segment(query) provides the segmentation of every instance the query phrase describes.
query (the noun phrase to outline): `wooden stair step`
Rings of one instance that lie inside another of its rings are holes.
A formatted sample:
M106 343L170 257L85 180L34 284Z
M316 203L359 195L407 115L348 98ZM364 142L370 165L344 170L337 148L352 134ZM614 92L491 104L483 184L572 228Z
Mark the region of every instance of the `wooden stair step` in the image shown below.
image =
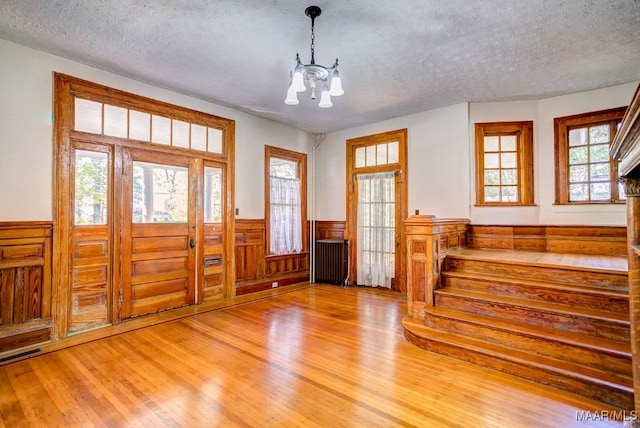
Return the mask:
M571 266L557 264L530 262L524 262L516 260L502 260L491 257L484 258L478 254L468 255L455 253L447 255L443 263L442 271L460 271L494 275L503 277L524 278L560 283L579 285L589 284L596 287L622 291L628 290L628 278L627 271L595 267Z
M628 292L581 285L558 283L525 278L508 277L476 272L456 271L445 271L441 273L442 288L460 289L483 292L501 295L507 295L568 305L586 307L612 312L629 313Z
M408 316L403 319L404 334L408 341L424 349L495 369L541 383L563 389L625 409L633 409L633 388L629 378L572 363L530 353L450 332L444 332L427 326Z
M471 337L480 338L486 341L559 359L593 367L625 376L629 376L631 372L631 352L629 343L617 342L578 333L554 329L546 326L532 325L512 320L480 315L457 310L438 307L426 307L425 312L425 324L430 327Z
M577 331L597 337L624 342L628 342L630 337L628 314L622 314L559 304L507 296L495 295L455 289L446 288L435 290L435 305L451 309L456 309L476 314L507 318L535 325L551 325L560 330Z

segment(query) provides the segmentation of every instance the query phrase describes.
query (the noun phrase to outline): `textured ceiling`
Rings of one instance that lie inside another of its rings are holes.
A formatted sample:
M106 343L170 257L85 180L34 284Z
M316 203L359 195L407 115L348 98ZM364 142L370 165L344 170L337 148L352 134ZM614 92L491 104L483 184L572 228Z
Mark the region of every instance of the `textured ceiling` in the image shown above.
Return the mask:
M0 2L0 38L162 87L251 113L311 132L329 132L462 102L537 99L640 80L640 0L384 0L310 0L306 3L295 0L172 0L141 1L119 0L4 0ZM307 92L299 94L300 104L292 107L283 104L296 51L304 63L309 62L310 20L303 12L310 3L322 7L322 15L316 19L316 62L329 67L338 56L345 95L333 99L334 108L320 109Z

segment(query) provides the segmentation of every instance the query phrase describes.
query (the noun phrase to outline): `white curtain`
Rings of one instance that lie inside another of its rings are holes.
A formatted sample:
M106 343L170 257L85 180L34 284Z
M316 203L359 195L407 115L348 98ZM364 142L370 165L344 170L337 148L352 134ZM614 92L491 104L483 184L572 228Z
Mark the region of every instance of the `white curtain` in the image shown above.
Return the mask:
M302 249L302 243L300 189L300 179L295 179L270 176L270 249L272 254L285 254L293 252L300 252Z
M357 236L357 284L378 287L390 288L395 271L395 172L384 172L371 174L358 174L356 178L358 182L358 213Z

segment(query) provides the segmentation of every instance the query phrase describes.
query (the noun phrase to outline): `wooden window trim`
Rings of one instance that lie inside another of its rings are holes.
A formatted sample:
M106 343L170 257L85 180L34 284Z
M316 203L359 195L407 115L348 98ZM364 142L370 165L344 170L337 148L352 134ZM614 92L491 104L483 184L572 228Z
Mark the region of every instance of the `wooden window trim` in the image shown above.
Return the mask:
M571 128L578 127L595 126L601 124L611 124L610 145L612 144L617 131L617 127L614 123L620 122L626 110L626 106L616 108L556 118L554 120L554 148L555 182L555 205L621 204L625 204L625 201L619 199L617 183L611 180L612 185L611 189L613 201L609 200L605 201L569 201L569 160L568 156L569 148L568 133ZM610 157L610 163L612 174L617 172L617 161Z
M286 256L286 254L271 254L270 235L270 158L276 158L296 162L299 168L299 174L301 189L301 217L302 223L301 227L302 235L302 249L299 254L304 254L308 252L307 211L307 155L302 153L273 146L265 145L265 165L264 169L265 201L265 257L268 258Z
M534 206L533 157L533 121L521 121L519 122L505 122L475 123L475 140L476 188L476 206L491 207L514 206ZM484 202L484 137L495 135L512 135L516 134L517 165L518 171L518 202Z

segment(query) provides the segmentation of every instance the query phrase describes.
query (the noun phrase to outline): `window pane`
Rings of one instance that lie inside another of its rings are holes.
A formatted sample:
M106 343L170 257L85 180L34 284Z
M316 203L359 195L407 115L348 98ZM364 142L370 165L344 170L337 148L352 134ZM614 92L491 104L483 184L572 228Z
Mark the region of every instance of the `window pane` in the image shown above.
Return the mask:
M504 168L515 168L517 167L516 160L516 153L501 153L501 167Z
M569 182L584 182L588 181L588 170L587 165L580 165L578 166L571 166L569 170Z
M399 162L398 147L398 143L399 142L395 141L393 142L389 142L388 145L388 163L397 163Z
M213 128L208 128L208 146L207 151L211 153L217 153L222 154L223 150L222 143L222 130L217 129Z
M484 157L484 167L487 168L498 168L499 166L499 154L495 154L491 153L492 154L485 154Z
M506 186L501 188L502 197L502 201L505 202L517 202L518 200L517 191L517 187L513 186Z
M570 148L569 151L569 165L578 164L582 164L587 163L588 159L587 155L587 151L588 147L584 147Z
M129 110L129 138L148 142L150 139L150 114L137 111L133 110Z
M609 162L609 144L602 144L600 145L590 145L590 162Z
M500 200L500 188L497 186L485 186L485 202L499 202Z
M183 122L184 121L173 120L172 133L172 145L176 147L189 148L189 123Z
M516 185L517 183L517 170L515 169L509 169L507 170L502 170L501 173L501 180L502 178L501 184L504 185Z
M375 166L376 164L376 146L367 146L366 149L366 166Z
M194 124L191 124L191 143L190 145L191 149L197 150L206 151L206 141L207 137L206 132L206 127Z
M621 200L626 200L626 195L624 189L624 185L623 187L622 183L618 183L618 195L619 193L618 199Z
M75 158L75 225L102 225L107 223L107 215L108 173L107 169L108 163L108 158L106 153L77 150Z
M133 223L186 223L188 211L188 172L187 168L134 161L133 166Z
M377 165L383 165L387 164L387 145L386 143L382 143L377 145Z
M609 132L610 128L608 124L596 126L589 128L590 138L590 143L592 144L605 143L609 143Z
M204 196L204 223L218 223L222 222L222 168L205 167Z
M79 131L100 134L102 133L102 103L86 100L79 98L75 98L75 117L74 130Z
M501 136L501 151L516 151L516 136L510 135L512 136Z
M588 144L587 137L587 128L580 128L578 129L571 129L569 132L569 146L579 146Z
M569 184L569 201L587 201L589 198L588 188L588 184Z
M297 162L278 158L272 157L270 159L270 176L280 177L285 178L297 178L297 169L298 165Z
M497 136L485 136L484 139L484 152L498 152L499 150L499 137Z
M104 134L107 135L123 138L127 138L128 126L127 120L128 116L128 112L127 109L106 104L104 106Z
M171 144L171 120L165 117L154 115L152 117L152 134L151 138L152 142L160 144L169 145Z
M491 185L499 185L500 183L500 171L498 170L485 170L484 177L484 184Z
M590 181L609 181L610 177L609 164L607 163L603 163L599 164L590 164Z
M355 163L355 167L357 168L366 166L365 165L365 148L363 147L359 147L357 149L356 147Z
M604 183L594 183L590 184L591 200L611 200L610 191L610 182Z

